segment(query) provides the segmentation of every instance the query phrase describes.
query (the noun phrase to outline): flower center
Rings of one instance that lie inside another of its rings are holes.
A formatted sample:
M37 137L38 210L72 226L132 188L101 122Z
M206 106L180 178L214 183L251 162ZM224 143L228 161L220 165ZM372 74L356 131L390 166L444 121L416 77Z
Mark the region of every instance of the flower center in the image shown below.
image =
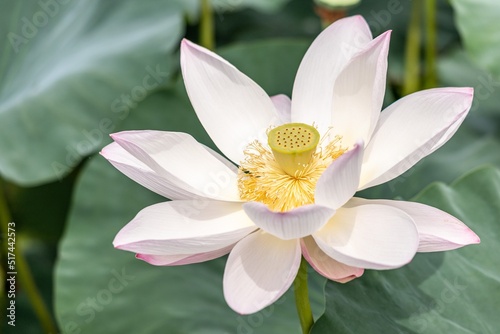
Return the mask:
M318 145L320 141L320 136L317 130L312 126L300 123L290 123L271 129L268 133L268 146L258 141L251 142L244 151L245 158L240 164L238 176L238 183L240 198L247 201L257 201L266 204L271 210L282 212L301 206L314 203L314 192L317 181L326 168L347 150L340 145L341 137L336 136L326 144Z
M313 127L309 125L301 123L289 123L277 127L268 132L268 143L277 162L284 171L291 176L295 176L306 168L310 162L318 144L320 136L317 130Z

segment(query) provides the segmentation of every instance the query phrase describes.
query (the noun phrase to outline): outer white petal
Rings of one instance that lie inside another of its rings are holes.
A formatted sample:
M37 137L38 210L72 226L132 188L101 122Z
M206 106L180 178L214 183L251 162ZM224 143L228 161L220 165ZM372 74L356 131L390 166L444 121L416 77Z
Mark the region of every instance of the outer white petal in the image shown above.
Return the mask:
M445 144L456 132L459 128L461 124L462 124L468 113L464 113L459 117L458 117L456 121L444 132L442 134L440 137L431 149L431 151L429 154L435 151Z
M168 179L158 174L141 161L136 158L116 143L115 142L104 147L100 153L103 156L117 169L131 179L152 191L172 200L189 199L201 198L197 194L192 192L192 188L186 185L184 188L175 184Z
M228 254L235 245L231 245L226 247L209 252L195 254L165 255L136 254L136 258L143 260L153 265L162 266L174 266L190 264L203 262L211 260Z
M472 103L473 93L472 88L436 88L415 93L398 100L381 113L380 120L370 141L366 146L361 178L360 187L362 189L377 185L388 181L400 175L414 165L421 159L434 151L446 142L456 130L458 126L468 112Z
M232 309L241 314L249 314L257 312L274 302L287 291L297 274L301 259L301 252L299 240L282 240L262 231L257 231L240 241L232 250L227 261L223 279L224 295L228 304Z
M122 147L135 157L144 163L156 173L174 185L202 197L222 200L239 201L239 196L237 184L237 175L234 169L222 162L223 157L215 158L215 152L210 152L189 135L184 133L156 131L125 131L119 133L111 134L112 138Z
M364 269L349 266L339 262L330 257L319 248L312 237L306 237L301 240L301 244L303 256L308 262L318 273L327 278L341 283L345 283L355 278L359 277L364 273Z
M362 205L354 207L339 209L332 219L318 232L312 234L318 246L328 255L338 261L350 266L369 269L389 269L401 267L411 261L417 250L419 241L419 236L413 220L403 211L390 206L378 205Z
M271 97L271 101L272 101L276 109L278 116L278 124L282 124L291 123L291 101L289 97L283 94L279 94Z
M351 147L358 139L368 143L379 118L385 92L387 68L387 59L391 32L389 31L376 38L366 46L364 50L353 57L336 79L333 92L332 123L334 134L342 136L342 146Z
M198 117L206 130L219 149L232 161L238 164L244 159L243 151L248 143L258 138L266 138L266 131L270 125L278 123L273 103L263 89L232 65L214 53L184 39L181 45L181 68L187 92Z
M340 72L354 55L365 47L372 39L370 30L365 20L359 15L338 20L323 31L314 41L306 53L299 67L294 84L292 98L292 121L318 125L320 134L324 133L331 124L333 90L335 81Z
M415 223L419 234L420 240L418 252L429 252L450 250L462 247L471 244L478 244L480 241L479 237L461 221L449 214L441 210L421 203L390 200L368 200L359 198L355 198L349 202L356 205L369 204L379 204L392 206L404 211L411 216Z
M214 150L207 146L203 144L201 144L206 150L222 163L232 171L236 174L238 173L238 167L229 160L224 157Z
M327 207L314 204L310 205L305 205L286 212L276 212L272 211L264 204L257 202L248 202L243 205L244 210L252 221L259 227L265 231L281 239L286 240L305 237L315 232L328 222L329 218L335 213L335 210Z
M315 193L315 203L335 209L339 208L349 200L355 193L358 188L363 157L363 143L358 143L349 151L345 153L334 161L322 174L317 183Z
M123 228L117 235L113 243L116 248L131 251L136 253L154 255L190 255L215 251L233 244L257 228L242 210L242 204L219 201L202 200L196 201L191 200L187 201L176 201L160 203L147 207L139 212L134 219Z

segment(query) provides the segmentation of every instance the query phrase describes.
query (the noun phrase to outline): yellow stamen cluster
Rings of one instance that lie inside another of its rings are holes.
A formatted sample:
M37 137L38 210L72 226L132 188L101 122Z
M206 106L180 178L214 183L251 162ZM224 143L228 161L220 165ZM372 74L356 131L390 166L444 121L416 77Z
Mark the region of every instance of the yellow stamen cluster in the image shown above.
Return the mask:
M271 210L282 212L301 206L314 203L314 192L317 181L326 168L336 159L342 155L346 150L340 146L340 142L341 138L337 136L330 143L323 147L319 146L313 154L308 164L303 169L296 172L293 176L285 172L280 166L276 160L270 148L257 141L252 142L245 150L245 159L239 167L238 180L239 193L242 200L260 202L266 204Z

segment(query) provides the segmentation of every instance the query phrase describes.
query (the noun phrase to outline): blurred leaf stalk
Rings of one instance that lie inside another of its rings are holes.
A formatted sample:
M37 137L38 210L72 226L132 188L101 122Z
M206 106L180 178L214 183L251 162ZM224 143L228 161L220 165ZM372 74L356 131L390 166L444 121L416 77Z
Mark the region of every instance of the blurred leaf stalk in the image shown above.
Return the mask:
M402 96L407 95L423 89L433 88L437 86L437 70L436 65L437 51L436 47L437 41L436 16L436 0L413 0L411 6L411 15L407 33L407 39L405 49L405 69L404 81L402 89ZM422 16L424 16L425 26L425 57L423 77L421 68L422 26Z

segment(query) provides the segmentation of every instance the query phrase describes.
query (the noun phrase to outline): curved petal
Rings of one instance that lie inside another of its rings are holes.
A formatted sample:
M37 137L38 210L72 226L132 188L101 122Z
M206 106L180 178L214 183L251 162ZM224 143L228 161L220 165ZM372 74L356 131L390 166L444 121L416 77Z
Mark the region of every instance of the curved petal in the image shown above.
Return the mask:
M355 193L358 188L363 157L363 143L358 143L352 149L341 156L331 163L318 180L315 191L315 203L335 209L338 209L348 201Z
M133 220L120 230L113 242L114 247L142 254L157 255L191 255L219 250L235 243L253 231L257 228L242 210L242 204L227 202L206 200L198 201L190 200L188 201L176 201L160 203L147 207L140 211Z
M238 167L229 160L224 157L214 150L209 147L205 145L200 143L206 150L222 163L232 171L236 174L238 173Z
M103 150L99 153L110 162L117 169L131 179L152 191L172 200L191 199L202 198L196 194L192 192L192 188L187 186L183 188L175 184L168 179L161 176L121 147L115 141L102 149Z
M291 123L291 101L289 97L283 94L279 94L271 97L271 101L272 101L275 107L278 114L278 124L282 124Z
M184 133L157 131L125 131L110 135L119 145L145 164L160 176L168 180L172 184L199 196L213 199L233 201L240 201L237 183L237 175L234 169L229 168L225 163L221 162L222 157L218 158L214 157L215 151L210 152L202 145L189 135Z
M140 259L153 265L160 266L174 266L190 264L203 262L211 260L225 255L229 253L234 246L233 244L226 247L209 252L195 254L193 255L179 254L181 255L160 255L140 254L136 254L136 258Z
M361 178L360 189L371 187L388 181L400 175L411 167L421 159L440 147L456 130L458 126L470 109L473 96L473 88L436 88L422 91L409 95L395 102L381 113L380 120L370 141L366 146Z
M257 312L274 302L287 291L297 274L301 259L301 253L299 240L282 240L262 231L257 231L238 242L229 255L226 265L223 281L224 295L227 303L233 310L241 314L249 314Z
M366 46L364 50L356 55L341 72L335 81L333 93L332 122L333 134L342 136L342 145L348 147L354 145L356 141L361 140L368 143L377 123L382 107L385 92L387 68L387 60L391 32L389 31L376 38Z
M436 142L431 149L429 154L433 153L435 151L445 144L456 132L459 128L461 124L462 124L468 113L462 113L451 126L446 129L446 131L442 132L441 133L440 137L438 138Z
M281 239L286 240L301 238L312 234L323 226L336 211L330 208L313 204L311 205L305 205L286 212L276 212L269 210L266 205L258 202L248 202L243 205L244 210L255 225L259 227L263 230Z
M306 237L301 240L302 253L304 257L313 268L320 274L328 279L342 283L348 282L360 276L364 273L364 269L349 266L339 262L330 257L319 248L312 237Z
M228 62L210 51L184 39L181 44L181 65L182 73L187 92L198 117L211 138L217 146L229 159L238 164L244 159L243 151L249 142L262 137L267 141L266 130L273 124L277 124L277 118L274 107L269 97L262 88Z
M419 241L418 232L412 219L403 211L390 206L370 204L339 209L330 221L319 231L312 235L318 246L329 256L342 263L355 267L370 269L389 269L401 267L411 261L417 250Z
M295 79L292 96L292 122L300 122L308 124L317 124L320 134L324 134L331 124L333 87L338 75L355 53L362 50L364 46L372 40L371 32L365 20L360 16L353 16L338 20L327 28L316 38L307 51L300 65Z
M352 203L356 205L369 204L378 204L391 206L397 208L406 212L414 221L418 231L420 240L418 250L418 252L426 252L443 251L455 249L471 244L476 244L480 243L479 237L461 221L449 214L441 210L421 203L391 200L369 200L358 198L353 198Z

